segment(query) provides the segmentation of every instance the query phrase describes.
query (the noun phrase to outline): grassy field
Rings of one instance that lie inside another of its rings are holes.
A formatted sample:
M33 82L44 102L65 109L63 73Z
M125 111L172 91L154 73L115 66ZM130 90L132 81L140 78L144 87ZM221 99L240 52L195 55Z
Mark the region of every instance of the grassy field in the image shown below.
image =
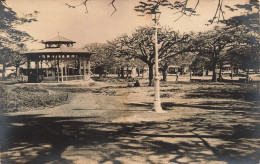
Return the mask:
M0 105L1 113L8 112L26 111L28 110L43 109L46 107L51 107L65 103L68 103L68 96L73 93L97 93L111 95L123 96L132 91L131 89L135 80L133 79L123 79L112 77L114 78L102 78L104 79L94 78L95 81L111 84L103 87L95 87L93 82L87 87L81 87L81 85L73 84L55 84L51 85L19 83L15 85L10 85L0 84ZM210 99L214 98L216 99L220 98L225 99L239 99L251 102L255 102L259 101L259 84L231 83L192 82L177 82L161 82L161 99L173 98L178 93L183 95L183 98L190 99L206 98ZM140 89L133 92L147 93L150 97L154 96L153 91L153 87L148 87L148 79L139 79L141 83Z
M36 84L28 84L6 85L2 85L4 84L0 85L0 112L3 113L8 112L29 111L27 110L43 109L47 107L51 107L62 104L62 103L66 103L67 95L66 93L60 92L52 92L54 91L48 89L44 86L40 86Z
M202 83L194 82L161 82L161 97L162 107L167 113L160 114L153 112L154 88L147 86L147 79L139 79L141 87L131 87L135 80L131 79L120 79L114 78L95 79L87 83L81 82L71 82L56 84L25 84L3 85L4 93L13 96L6 96L2 103L16 104L1 114L1 149L0 153L3 163L94 163L122 163L127 164L138 163L214 163L259 164L260 140L259 85L255 84L233 83L214 83L206 82ZM7 112L17 108L16 112ZM19 98L18 95L26 95Z

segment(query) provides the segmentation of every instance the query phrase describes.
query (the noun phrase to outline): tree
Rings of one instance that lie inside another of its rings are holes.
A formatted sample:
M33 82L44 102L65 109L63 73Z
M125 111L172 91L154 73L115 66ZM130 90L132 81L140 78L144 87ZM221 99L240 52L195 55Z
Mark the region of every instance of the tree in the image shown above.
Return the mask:
M260 59L259 53L260 41L258 36L251 32L247 32L244 28L238 28L241 29L236 31L239 32L239 33L237 41L231 46L229 48L227 51L228 54L233 57L232 59L234 62L234 58L238 62L235 64L239 64L240 68L246 70L247 74L247 82L249 82L249 69L255 69L255 73L259 69Z
M93 43L86 45L84 48L88 50L89 51L97 53L93 55L92 55L91 59L92 67L93 67L98 70L99 76L102 77L103 73L104 75L106 71L111 68L115 65L115 60L113 55L112 48L110 48L108 43Z
M124 35L118 38L117 41L117 50L119 55L122 56L126 56L129 58L135 58L139 59L148 65L149 71L149 86L151 86L153 77L153 69L155 53L154 46L154 28L145 26L147 27L141 27L136 30L131 36ZM181 35L178 33L169 28L163 27L165 28L160 29L158 33L159 53L159 58L161 61L170 59L170 58L187 51L191 48L189 47L181 46L179 46L184 44L189 39L189 35Z
M249 69L254 69L257 71L259 68L260 61L259 50L260 45L259 41L259 32L260 28L259 23L259 5L258 1L252 0L250 0L250 4L240 5L236 5L237 8L241 8L246 10L246 13L242 15L233 17L229 19L224 22L228 28L234 31L236 31L236 35L234 43L227 51L233 57L235 53L235 55L243 69L247 70L247 81L249 81Z
M141 13L140 16L144 16L144 14L146 14L150 15L152 10L153 11L159 10L159 8L167 8L171 10L174 10L174 14L179 14L179 16L175 21L179 20L181 17L186 16L196 15L196 10L199 5L200 1L201 0L196 0L196 1L195 5L191 6L190 5L191 0L178 0L174 1L170 0L140 0L138 5L135 6L135 10L140 13ZM218 22L224 19L223 2L223 0L219 0L216 9L216 11L214 15L210 21L212 23L216 21ZM80 6L84 6L85 8L86 13L88 13L88 4L90 0L81 0L78 4L64 3L70 8L75 8ZM115 3L121 0L109 0L109 5L113 7L114 11L110 14L112 15L117 11L117 7L116 7ZM250 4L252 2L258 2L258 0L250 0Z
M236 31L231 30L227 28L221 28L217 26L216 26L214 30L210 30L206 32L198 34L196 39L195 40L195 45L197 45L193 48L200 53L198 54L208 55L212 66L212 72L213 70L212 79L213 82L217 81L216 70L217 64L222 65L223 65L223 60L221 60L225 54L223 53L222 53L224 49L231 45L234 40L235 33Z
M4 0L1 0L0 3L0 28L0 62L3 66L3 71L2 76L5 77L5 70L7 66L11 66L12 65L16 66L22 64L23 60L18 54L22 51L26 49L26 45L22 43L29 41L33 41L33 37L31 36L27 33L23 31L17 30L16 27L25 23L30 23L38 20L36 20L35 16L39 13L36 11L32 14L25 15L24 17L18 17L15 11L8 7L7 6Z

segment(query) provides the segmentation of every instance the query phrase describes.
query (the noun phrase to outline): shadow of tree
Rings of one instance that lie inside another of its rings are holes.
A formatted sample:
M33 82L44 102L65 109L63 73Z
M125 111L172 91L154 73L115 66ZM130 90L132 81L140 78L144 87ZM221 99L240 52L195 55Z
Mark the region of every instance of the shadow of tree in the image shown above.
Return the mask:
M251 115L260 115L253 111L249 112L235 113L231 110L221 111L222 115L216 115L213 110L206 113L199 113L189 118L173 119L162 122L117 123L94 121L99 119L92 117L46 117L39 115L1 116L1 143L2 163L47 163L53 161L60 163L72 163L75 159L71 156L86 156L88 160L93 160L99 163L110 161L114 163L183 163L209 161L224 161L230 163L257 163L259 160L259 144L255 144L260 140L258 117L249 120L248 118L252 118ZM233 117L241 117L241 122L237 122L229 115L236 115Z
M224 84L224 86L220 85L217 85L213 86L208 86L200 87L195 90L191 92L186 95L186 98L216 98L235 99L242 99L248 101L260 101L260 98L259 85L255 85L249 86L245 85L231 86L226 87Z
M255 145L260 139L260 126L259 122L260 118L259 109L256 104L244 101L202 101L191 104L167 102L162 103L163 109L178 114L178 110L184 110L197 109L205 111L177 120L169 120L170 124L167 122L163 125L168 127L164 130L153 127L157 133L163 133L163 135L153 134L135 134L137 135L153 137L174 138L189 138L189 140L196 139L191 144L188 142L183 142L183 140L177 144L180 151L184 150L185 153L176 152L178 156L168 161L181 164L178 160L189 154L188 155L192 162L199 162L203 159L207 159L216 161L225 161L229 163L259 163L259 154L260 146L259 144ZM153 103L129 103L127 107L138 107L148 109L153 107ZM200 152L201 143L214 154L214 158L210 159L205 154ZM173 123L176 127L172 130L178 134L170 135L171 131L171 127ZM184 146L182 145L189 144L189 145Z

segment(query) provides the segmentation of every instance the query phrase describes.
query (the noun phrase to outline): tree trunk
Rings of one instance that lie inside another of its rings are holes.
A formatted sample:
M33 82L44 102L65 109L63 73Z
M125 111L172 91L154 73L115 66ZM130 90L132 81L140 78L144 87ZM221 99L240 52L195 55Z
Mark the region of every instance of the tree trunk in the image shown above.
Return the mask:
M16 77L20 76L19 75L19 66L20 65L16 64Z
M163 72L163 81L167 81L167 71L163 69L162 72L163 70L162 74Z
M168 64L165 64L163 67L162 71L163 75L163 81L167 81L167 74Z
M124 78L124 67L122 65L121 70L121 78Z
M144 78L144 66L142 69L142 78Z
M222 81L222 64L220 64L219 75L219 79L218 77L219 81Z
M140 68L138 67L137 69L138 77L140 77Z
M249 75L249 66L247 69L246 80L246 82L249 83L250 82Z
M128 78L129 74L129 69L127 65L127 73L126 78Z
M214 60L212 68L213 73L212 76L212 82L216 82L217 81L216 74L216 62Z
M5 78L6 72L6 64L7 63L3 62L3 68L2 77Z
M148 65L149 67L149 86L152 86L153 76L153 64Z
M230 70L231 68L231 73L230 76L232 80L233 78L233 66L232 64Z
M206 69L206 74L204 75L208 76L209 70L208 66Z
M119 78L120 76L120 67L118 67L117 72Z

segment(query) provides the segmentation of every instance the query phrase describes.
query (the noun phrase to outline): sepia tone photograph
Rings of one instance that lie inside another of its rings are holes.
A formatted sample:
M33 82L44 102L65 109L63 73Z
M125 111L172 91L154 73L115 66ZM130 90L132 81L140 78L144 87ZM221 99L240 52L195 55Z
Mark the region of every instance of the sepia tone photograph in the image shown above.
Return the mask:
M259 0L0 0L0 164L169 164L260 164L260 57Z

